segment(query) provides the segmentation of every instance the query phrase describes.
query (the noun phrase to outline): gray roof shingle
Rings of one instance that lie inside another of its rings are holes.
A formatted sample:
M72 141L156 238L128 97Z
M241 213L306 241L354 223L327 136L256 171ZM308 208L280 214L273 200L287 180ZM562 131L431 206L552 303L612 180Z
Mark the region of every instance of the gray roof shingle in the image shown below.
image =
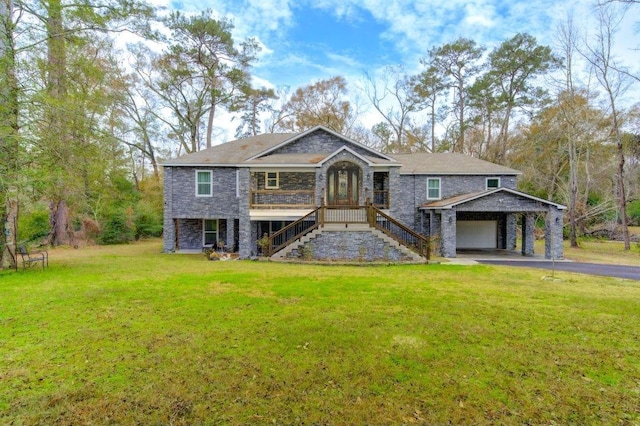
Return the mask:
M276 151L259 158L250 159L283 143L301 134L295 133L270 133L231 141L197 152L166 161L164 166L185 166L208 165L232 166L242 164L254 166L261 165L313 165L321 162L332 153L280 154ZM462 174L501 175L513 175L522 173L514 169L461 154L447 153L414 153L410 154L388 154L401 165L400 174L407 174L453 175ZM367 157L369 161L375 164L394 164L385 160Z
M400 169L400 174L423 174L446 175L468 174L493 175L508 175L521 174L520 171L504 166L457 153L413 153L411 154L392 154L391 156L403 165Z

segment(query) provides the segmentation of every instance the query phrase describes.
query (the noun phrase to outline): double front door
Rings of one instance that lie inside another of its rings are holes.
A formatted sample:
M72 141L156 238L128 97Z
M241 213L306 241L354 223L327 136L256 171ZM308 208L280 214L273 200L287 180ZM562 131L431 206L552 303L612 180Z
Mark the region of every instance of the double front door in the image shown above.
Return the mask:
M327 176L328 199L327 200L328 205L346 205L344 206L359 205L360 168L356 165L348 162L340 162L333 165L328 169Z

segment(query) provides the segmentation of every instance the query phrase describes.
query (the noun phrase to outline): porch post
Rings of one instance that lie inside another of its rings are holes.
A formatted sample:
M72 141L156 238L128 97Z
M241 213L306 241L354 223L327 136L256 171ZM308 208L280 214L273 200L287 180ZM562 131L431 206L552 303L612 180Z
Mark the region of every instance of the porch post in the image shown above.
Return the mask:
M515 250L517 242L517 217L515 213L507 213L506 216L506 250Z
M233 218L227 218L226 221L227 224L226 229L226 238L225 242L226 246L225 247L229 250L233 250L234 243L235 227L235 222Z
M239 190L240 194L239 203L239 257L243 259L249 258L251 255L251 233L250 210L250 172L249 168L239 168Z
M563 259L563 211L554 206L549 206L545 221L545 258L550 259Z
M529 256L534 254L534 218L533 214L529 213L525 213L523 216L522 225L522 256Z
M166 253L174 252L176 250L175 243L175 234L176 230L173 215L173 192L172 188L173 178L173 169L170 167L164 167L164 183L163 192L164 198L163 221L163 251Z
M441 210L441 230L440 234L441 238L441 253L444 258L455 258L457 246L456 239L457 226L456 219L456 209Z

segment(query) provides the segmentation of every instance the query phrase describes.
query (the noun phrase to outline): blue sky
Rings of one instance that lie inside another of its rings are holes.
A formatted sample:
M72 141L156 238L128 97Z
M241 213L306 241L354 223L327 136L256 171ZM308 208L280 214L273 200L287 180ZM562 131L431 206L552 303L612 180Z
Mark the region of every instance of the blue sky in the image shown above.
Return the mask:
M490 48L520 32L528 32L537 38L539 43L553 45L556 25L567 16L568 9L574 12L576 22L586 28L594 26L586 21L593 4L592 1L524 0L238 0L156 0L167 7L192 12L210 8L216 16L230 18L235 26L235 38L256 37L264 48L254 71L259 82L274 86L287 85L295 87L335 75L343 75L350 81L361 77L364 71L372 73L388 64L401 64L410 70L419 70L419 60L431 48L464 36ZM632 10L621 30L619 52L621 56L628 56L629 65L634 66L637 61L638 52L631 49L640 45L640 37L632 31L634 20Z
M342 74L347 80L351 91L356 91L366 71L373 76L386 65L402 65L410 72L421 71L420 59L432 48L462 37L467 37L490 49L519 32L526 32L536 37L539 44L554 46L557 25L572 11L575 23L587 32L594 29L593 16L593 2L585 0L412 0L151 0L170 9L180 9L186 12L198 12L209 7L217 18L223 17L233 20L235 40L252 37L258 40L263 48L259 60L254 67L254 85L271 87L288 86L293 88ZM630 11L618 34L617 54L629 66L640 72L639 52L640 36L633 28L640 6Z

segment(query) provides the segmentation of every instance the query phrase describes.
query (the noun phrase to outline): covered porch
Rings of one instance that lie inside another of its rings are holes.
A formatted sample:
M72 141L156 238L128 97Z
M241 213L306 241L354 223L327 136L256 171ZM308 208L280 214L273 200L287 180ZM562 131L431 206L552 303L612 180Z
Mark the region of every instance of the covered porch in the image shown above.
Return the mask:
M519 221L521 232L521 244L520 251L523 256L534 255L535 227L536 216L545 215L545 259L563 259L562 235L564 206L534 197L528 194L505 188L498 188L492 190L458 196L426 203L421 206L423 213L424 227L427 234L439 238L441 256L450 258L455 257L459 249L484 250L515 250L517 245Z

